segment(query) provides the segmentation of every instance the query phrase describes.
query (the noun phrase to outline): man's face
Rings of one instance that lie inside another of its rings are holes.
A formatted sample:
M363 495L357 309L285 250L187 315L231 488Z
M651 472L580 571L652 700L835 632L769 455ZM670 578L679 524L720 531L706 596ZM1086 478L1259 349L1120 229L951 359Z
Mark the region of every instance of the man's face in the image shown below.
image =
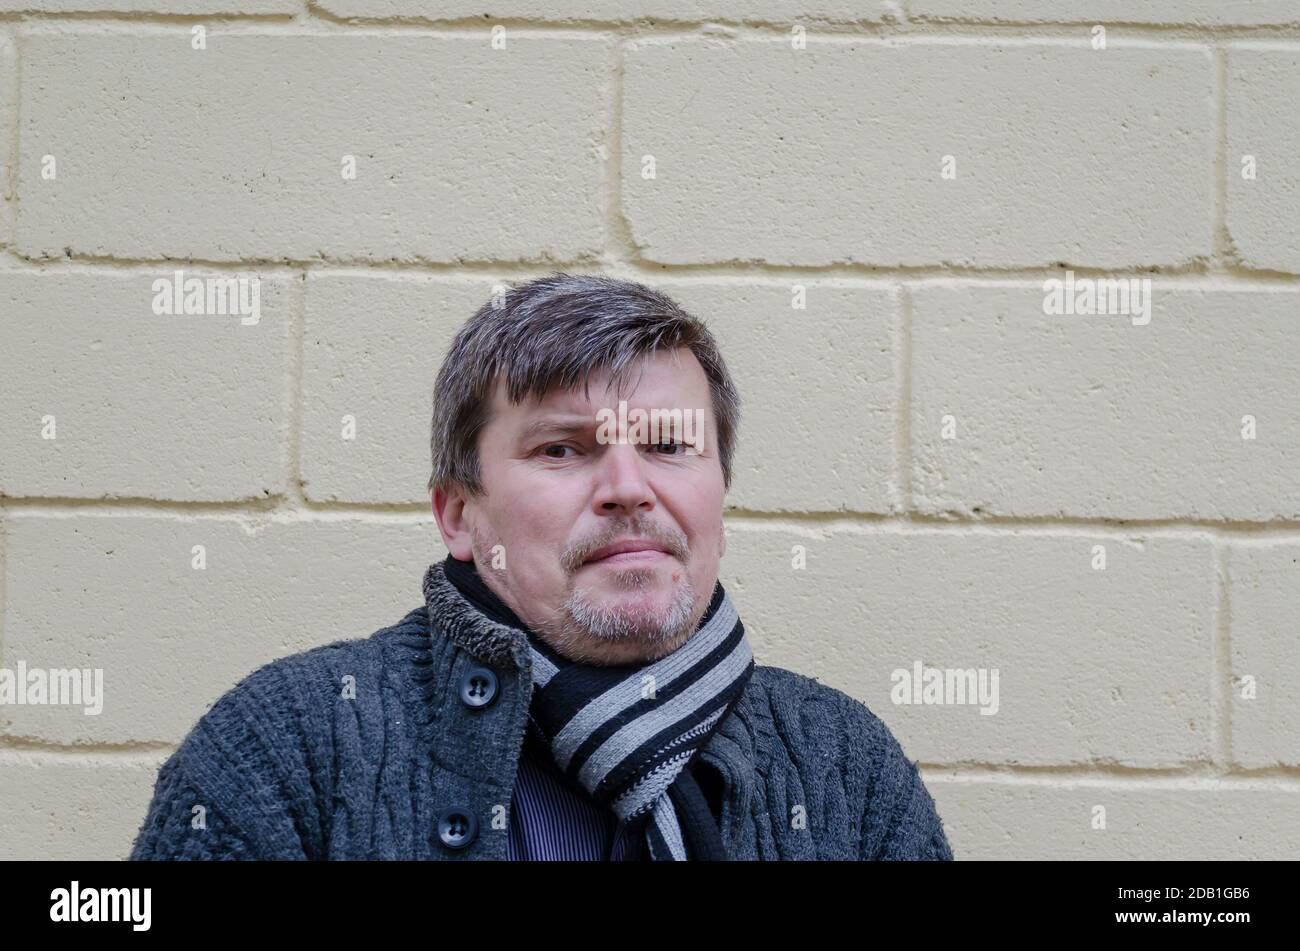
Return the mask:
M587 390L553 391L543 399L512 405L498 380L489 423L479 434L478 450L485 494L474 500L455 493L457 502L440 514L439 523L452 556L475 561L485 581L531 629L567 657L587 663L622 664L656 659L674 651L692 635L710 600L726 544L721 511L725 492L707 378L693 354L685 348L643 359L627 375L624 393L609 389L609 373L591 376ZM697 426L639 434L632 428L639 411L679 410L682 421L693 418ZM606 547L632 538L664 549L600 556ZM625 400L626 430L617 429L620 399ZM685 434L701 451L688 453L682 440Z

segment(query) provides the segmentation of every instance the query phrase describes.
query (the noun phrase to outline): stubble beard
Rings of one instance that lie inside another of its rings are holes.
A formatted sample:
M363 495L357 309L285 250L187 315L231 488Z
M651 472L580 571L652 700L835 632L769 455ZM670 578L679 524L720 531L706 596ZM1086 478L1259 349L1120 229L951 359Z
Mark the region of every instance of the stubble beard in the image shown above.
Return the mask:
M575 583L564 605L565 617L582 632L599 641L614 643L634 642L657 648L675 642L693 627L695 608L695 589L683 569L681 582L676 585L666 608L658 609L645 606L640 597L647 594L657 573L652 569L603 569L616 592L611 604L582 585ZM638 603L629 608L621 604L623 592L632 592Z

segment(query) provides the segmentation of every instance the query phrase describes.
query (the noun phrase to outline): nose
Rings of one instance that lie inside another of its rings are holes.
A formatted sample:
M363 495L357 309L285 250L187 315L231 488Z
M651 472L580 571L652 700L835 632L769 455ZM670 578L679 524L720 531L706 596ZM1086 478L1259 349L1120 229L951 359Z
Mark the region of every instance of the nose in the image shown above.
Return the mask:
M630 441L606 445L597 470L597 481L593 497L593 507L597 515L605 516L622 514L632 516L653 510L655 506L655 495L646 477L646 462L638 445Z

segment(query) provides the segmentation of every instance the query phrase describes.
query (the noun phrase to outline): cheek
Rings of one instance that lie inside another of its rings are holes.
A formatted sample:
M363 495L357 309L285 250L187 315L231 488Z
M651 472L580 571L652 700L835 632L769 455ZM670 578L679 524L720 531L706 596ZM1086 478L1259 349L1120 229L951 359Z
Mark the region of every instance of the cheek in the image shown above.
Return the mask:
M683 527L689 538L692 572L704 571L720 559L725 548L725 536L717 508L700 511L697 518L689 525Z
M570 511L560 499L535 493L520 492L513 503L497 513L496 520L501 536L510 548L529 553L528 560L540 562L557 558L569 542L577 516L570 517Z
M701 551L712 552L716 550L722 533L722 522L721 515L723 500L723 495L710 487L696 490L684 498L685 508L679 511L686 522L682 527L692 539L693 544L698 544Z

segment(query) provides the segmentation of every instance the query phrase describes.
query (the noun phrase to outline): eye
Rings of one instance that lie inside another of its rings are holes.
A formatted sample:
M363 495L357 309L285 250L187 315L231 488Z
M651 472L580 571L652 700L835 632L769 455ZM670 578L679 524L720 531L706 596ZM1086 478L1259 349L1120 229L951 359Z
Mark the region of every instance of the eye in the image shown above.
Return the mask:
M562 444L548 444L541 447L534 454L548 454L550 450L557 449L561 450L568 449L574 450L573 446ZM559 459L567 458L564 456L546 455L546 458Z
M680 449L680 452L660 453L674 456L683 455L686 447L685 443L674 440L666 440L659 443L652 444L652 448L659 449Z

